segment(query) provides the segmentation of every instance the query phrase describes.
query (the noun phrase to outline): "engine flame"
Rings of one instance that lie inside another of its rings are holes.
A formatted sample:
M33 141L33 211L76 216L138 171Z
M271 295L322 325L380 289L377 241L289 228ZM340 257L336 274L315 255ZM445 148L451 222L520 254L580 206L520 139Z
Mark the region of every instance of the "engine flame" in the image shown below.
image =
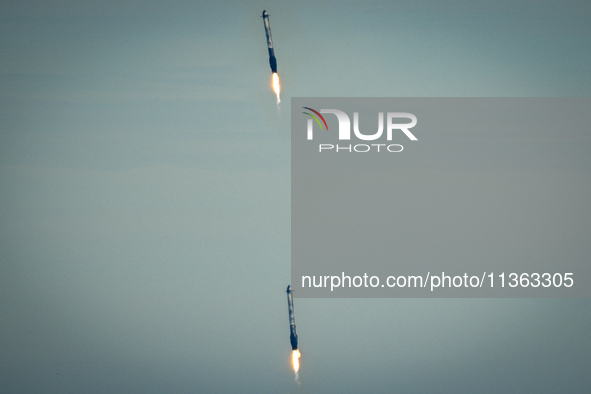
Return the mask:
M299 363L299 359L301 355L298 349L292 351L292 362L295 374L296 374L296 380L297 380L299 368L300 367Z
M278 74L275 71L272 76L272 81L273 89L277 96L277 104L281 103L280 102L280 90L281 90L279 78Z

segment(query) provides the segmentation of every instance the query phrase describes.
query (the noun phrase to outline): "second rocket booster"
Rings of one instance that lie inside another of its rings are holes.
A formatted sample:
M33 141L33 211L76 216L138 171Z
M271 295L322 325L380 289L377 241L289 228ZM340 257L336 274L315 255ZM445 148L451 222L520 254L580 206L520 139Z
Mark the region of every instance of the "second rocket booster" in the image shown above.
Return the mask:
M287 295L288 307L290 327L290 339L292 350L298 350L298 337L296 331L296 326L295 322L294 309L292 292L288 284L287 291Z
M270 66L273 73L277 73L277 62L275 57L272 39L269 17L268 13L264 10L262 13L267 41L269 57Z

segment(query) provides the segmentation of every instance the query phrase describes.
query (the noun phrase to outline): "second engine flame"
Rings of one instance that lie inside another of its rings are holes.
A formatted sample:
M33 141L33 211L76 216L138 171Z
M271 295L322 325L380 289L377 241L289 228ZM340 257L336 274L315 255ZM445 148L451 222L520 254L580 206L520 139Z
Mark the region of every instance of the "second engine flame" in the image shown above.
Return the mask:
M301 355L298 349L292 351L292 362L294 370L294 372L296 373L296 377L299 370L300 365L299 363L299 359Z
M275 71L272 75L272 81L273 89L277 96L277 104L281 103L280 102L280 90L281 90L280 86L280 82L278 74Z

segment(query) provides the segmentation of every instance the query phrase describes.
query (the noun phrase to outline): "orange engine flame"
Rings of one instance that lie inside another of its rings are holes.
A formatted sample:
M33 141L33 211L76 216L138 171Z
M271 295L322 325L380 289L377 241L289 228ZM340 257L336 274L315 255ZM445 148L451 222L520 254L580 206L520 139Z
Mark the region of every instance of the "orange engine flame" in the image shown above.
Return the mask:
M300 365L299 364L299 359L301 355L299 351L299 350L295 349L297 350L293 350L292 355L292 362L294 370L295 373L297 374L299 370Z
M277 73L273 73L272 78L273 89L277 96L277 104L281 103L280 102L280 89L281 91L279 77Z

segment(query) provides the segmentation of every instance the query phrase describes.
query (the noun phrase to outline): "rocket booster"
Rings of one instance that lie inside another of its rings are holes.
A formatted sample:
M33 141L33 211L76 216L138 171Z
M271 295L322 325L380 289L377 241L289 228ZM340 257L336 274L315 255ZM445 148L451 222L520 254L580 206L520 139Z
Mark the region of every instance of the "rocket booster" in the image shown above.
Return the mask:
M288 311L289 315L290 329L290 339L292 350L298 350L298 337L296 331L296 326L295 322L294 309L292 292L288 284L287 291Z
M269 14L264 10L262 13L262 17L264 21L265 32L266 34L267 42L269 57L270 66L273 73L277 73L277 62L275 57L273 45L270 25L269 18Z

